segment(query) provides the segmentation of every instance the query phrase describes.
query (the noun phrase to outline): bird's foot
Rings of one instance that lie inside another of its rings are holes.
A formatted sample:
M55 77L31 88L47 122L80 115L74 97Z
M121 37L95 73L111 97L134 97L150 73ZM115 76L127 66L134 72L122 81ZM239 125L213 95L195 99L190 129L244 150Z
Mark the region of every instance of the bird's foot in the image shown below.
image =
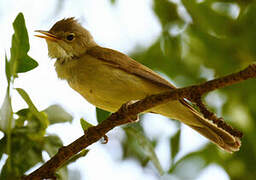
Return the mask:
M107 144L108 143L108 139L109 139L107 135L105 135L104 134L103 139L101 143L103 144Z
M132 100L126 103L121 106L121 111L126 115L128 115L128 120L127 118L128 123L132 123L137 122L139 121L139 117L136 113L136 115L130 115L128 112L130 104L131 105L139 101L140 100Z

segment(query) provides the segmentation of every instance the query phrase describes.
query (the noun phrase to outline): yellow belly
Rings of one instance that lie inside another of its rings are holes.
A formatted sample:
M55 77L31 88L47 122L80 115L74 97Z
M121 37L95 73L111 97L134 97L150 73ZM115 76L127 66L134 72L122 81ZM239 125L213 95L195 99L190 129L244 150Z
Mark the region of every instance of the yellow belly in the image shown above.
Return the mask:
M98 107L108 111L113 112L117 110L123 104L131 100L136 100L141 99L147 96L152 94L156 94L162 92L166 90L157 86L149 81L128 73L122 70L113 67L99 60L91 61L85 65L86 67L82 72L80 71L75 80L70 80L68 81L71 87L82 95L88 101Z
M60 78L66 79L71 87L78 92L89 102L97 107L105 110L110 112L114 112L120 108L122 104L132 100L139 100L144 98L149 95L155 94L171 90L171 89L164 87L159 86L155 84L150 81L132 74L126 72L103 61L94 58L89 56L82 60L76 61L75 60L66 64L56 64L56 70ZM178 101L172 101L164 105L162 105L150 110L150 111L158 113L167 116L171 118L177 119L182 116L187 114L183 112L186 108Z

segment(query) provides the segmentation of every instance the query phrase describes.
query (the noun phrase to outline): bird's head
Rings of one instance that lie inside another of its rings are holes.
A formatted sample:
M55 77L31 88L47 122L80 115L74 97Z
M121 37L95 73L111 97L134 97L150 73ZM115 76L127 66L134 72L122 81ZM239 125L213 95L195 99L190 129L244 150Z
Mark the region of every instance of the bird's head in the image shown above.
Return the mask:
M52 28L48 31L39 30L35 31L38 32L42 34L43 35L35 35L38 37L46 39L47 44L48 46L49 56L52 58L63 59L67 59L80 56L81 54L85 53L87 49L91 47L96 45L90 33L84 28L72 17L70 18L64 19L59 21L54 24Z

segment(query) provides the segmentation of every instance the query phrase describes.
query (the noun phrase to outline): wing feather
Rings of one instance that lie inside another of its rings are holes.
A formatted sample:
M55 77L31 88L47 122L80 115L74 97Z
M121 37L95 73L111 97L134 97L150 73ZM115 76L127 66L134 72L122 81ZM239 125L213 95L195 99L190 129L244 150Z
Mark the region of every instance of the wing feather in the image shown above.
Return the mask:
M87 50L87 54L107 62L118 68L119 68L129 73L136 75L159 85L168 88L174 89L175 87L166 80L156 73L147 67L139 63L128 56L120 52L111 49L105 48L99 46L95 46Z

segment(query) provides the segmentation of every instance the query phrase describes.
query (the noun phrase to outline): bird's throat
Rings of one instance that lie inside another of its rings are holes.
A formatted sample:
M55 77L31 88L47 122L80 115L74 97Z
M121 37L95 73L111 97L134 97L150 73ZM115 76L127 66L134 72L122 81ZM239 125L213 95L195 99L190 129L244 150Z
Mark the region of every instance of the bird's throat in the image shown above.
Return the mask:
M48 54L50 58L55 58L64 62L68 60L73 58L75 56L72 53L67 51L58 44L58 43L47 40L48 48Z

